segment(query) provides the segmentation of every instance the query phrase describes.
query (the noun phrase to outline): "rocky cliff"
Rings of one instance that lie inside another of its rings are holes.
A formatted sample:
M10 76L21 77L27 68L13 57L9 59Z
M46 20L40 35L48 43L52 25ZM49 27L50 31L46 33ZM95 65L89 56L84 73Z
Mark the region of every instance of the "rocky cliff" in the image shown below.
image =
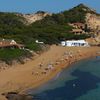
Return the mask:
M51 16L52 14L47 12L41 11L36 12L38 13L30 14L22 14L21 16L25 18L26 19L26 23L29 24L30 24L39 20L41 20L45 17L47 16Z
M98 43L100 43L100 15L88 13L86 15L86 22L88 26L92 31L92 33L93 33L95 37L94 40Z
M86 22L91 29L96 30L100 30L100 15L93 14L87 13L86 18Z

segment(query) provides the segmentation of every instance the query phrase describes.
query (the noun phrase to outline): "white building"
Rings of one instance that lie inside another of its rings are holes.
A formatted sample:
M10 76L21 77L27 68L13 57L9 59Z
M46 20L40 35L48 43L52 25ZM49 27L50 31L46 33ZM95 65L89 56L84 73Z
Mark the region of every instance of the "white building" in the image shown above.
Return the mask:
M67 41L61 41L61 45L64 46L70 46L68 47L74 46L78 46L76 47L83 46L84 47L85 45L85 47L90 45L88 44L89 43L84 40L71 40Z

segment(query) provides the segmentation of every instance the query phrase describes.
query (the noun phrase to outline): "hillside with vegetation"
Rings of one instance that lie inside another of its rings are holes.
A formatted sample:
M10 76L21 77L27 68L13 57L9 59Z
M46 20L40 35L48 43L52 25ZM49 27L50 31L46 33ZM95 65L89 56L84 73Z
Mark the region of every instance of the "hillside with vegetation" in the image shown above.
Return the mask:
M78 5L78 6L71 9L70 10L61 12L56 14L52 14L52 16L49 16L49 15L45 17L41 20L35 22L28 25L25 23L27 22L24 17L17 13L5 13L1 12L0 15L0 38L11 39L13 39L19 43L25 45L25 48L27 48L34 51L38 51L41 50L41 46L35 42L37 40L42 41L46 44L59 44L61 40L81 39L84 39L89 37L91 36L86 34L76 35L71 33L71 30L74 28L68 24L70 23L77 22L85 23L85 17L86 13L95 13L95 11L90 9L82 4ZM7 53L4 53L0 57L0 59L2 59L4 54L5 58L7 58L7 55L5 55ZM8 56L10 58L14 58L12 56ZM1 51L4 52L8 52L9 50L7 51ZM22 54L23 56L23 53L19 53ZM14 52L16 52L15 50ZM15 56L16 58L16 55Z

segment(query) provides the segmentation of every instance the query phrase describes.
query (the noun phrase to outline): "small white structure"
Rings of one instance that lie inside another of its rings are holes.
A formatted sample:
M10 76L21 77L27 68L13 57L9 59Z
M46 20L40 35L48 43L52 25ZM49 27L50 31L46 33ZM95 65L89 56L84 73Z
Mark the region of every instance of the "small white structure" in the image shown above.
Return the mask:
M11 40L10 44L17 44L15 40Z
M63 46L66 46L66 41L61 41L61 45Z
M40 42L37 40L34 42L41 44L45 43L44 42Z
M88 42L87 42L84 40L70 40L68 41L62 41L61 44L63 46L69 46L70 47L75 46L79 47L80 46L84 46L82 47L86 46L84 47L89 46Z

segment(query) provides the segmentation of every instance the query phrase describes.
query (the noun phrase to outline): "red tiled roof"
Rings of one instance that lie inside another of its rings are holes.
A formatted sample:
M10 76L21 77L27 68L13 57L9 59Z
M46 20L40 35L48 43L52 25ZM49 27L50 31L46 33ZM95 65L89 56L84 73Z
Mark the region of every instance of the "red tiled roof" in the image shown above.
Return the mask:
M81 23L77 22L78 23L73 23L74 25L83 26L85 24Z
M84 30L80 29L72 29L72 32L82 32Z
M25 46L20 44L14 43L12 43L10 39L9 41L7 40L1 40L0 43L0 47L10 47L15 46L19 48L22 47L23 47Z
M14 47L12 46L20 47L24 47L24 45L16 44L0 44L0 47Z

